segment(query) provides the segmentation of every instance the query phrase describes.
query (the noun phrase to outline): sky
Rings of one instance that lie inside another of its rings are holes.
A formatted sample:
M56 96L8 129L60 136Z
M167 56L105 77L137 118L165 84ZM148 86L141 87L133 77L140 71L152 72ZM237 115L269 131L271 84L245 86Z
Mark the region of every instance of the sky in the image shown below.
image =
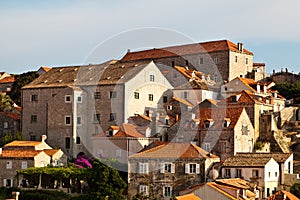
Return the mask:
M287 68L295 73L300 73L300 13L298 9L300 5L300 0L254 0L250 1L232 0L159 0L117 0L111 1L97 0L32 0L22 1L12 0L10 1L0 1L0 71L5 71L9 73L18 74L28 71L36 70L41 66L53 67L97 63L112 59L120 59L129 50L133 51L148 48L170 46L180 44L223 39L227 39L235 43L242 42L245 48L254 53L254 62L266 62L267 70L270 74L274 68L277 72L282 68Z

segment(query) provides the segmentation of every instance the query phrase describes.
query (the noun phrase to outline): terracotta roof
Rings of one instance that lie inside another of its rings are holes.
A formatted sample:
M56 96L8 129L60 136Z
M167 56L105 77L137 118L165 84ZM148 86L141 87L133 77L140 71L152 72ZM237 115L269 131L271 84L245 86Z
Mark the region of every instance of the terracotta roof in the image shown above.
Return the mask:
M21 146L26 147L34 147L42 143L39 141L19 141L15 140L17 141L13 141L5 145L4 147L23 147Z
M38 154L42 152L42 150L2 150L2 155L1 153L0 158L32 158L38 155Z
M195 89L208 90L208 87L206 82L204 81L196 80L192 80L179 86L174 89L179 90L191 90Z
M281 190L279 191L278 191L274 194L270 196L267 200L298 200L300 199L296 197L296 196L289 192L287 191ZM284 197L285 194L285 199Z
M210 154L208 152L193 144L187 143L175 143L171 142L169 143L160 145L133 155L129 157L132 158L205 158L203 159L210 158L218 158L216 155Z
M52 68L44 66L41 66L40 69L44 70L46 72L50 71Z
M199 197L193 194L186 194L188 195L178 196L175 198L178 200L201 200Z
M60 151L61 150L55 149L46 149L42 150L48 155L51 156L55 155L56 153Z
M250 188L249 183L249 182L240 178L231 178L229 179L219 179L215 180L216 183L232 186L237 188L248 189Z
M101 64L93 65L76 66L64 67L56 67L47 72L33 81L29 84L23 87L22 89L38 88L59 87L78 86L93 85L122 84L126 82L132 78L137 74L150 63L149 61L143 62L138 61L136 62L128 62L124 63L116 62L109 61Z
M228 127L225 128L234 128L242 113L244 108L240 107L241 108L236 108L226 107L224 108L199 108L197 114L196 118L201 120L200 121L199 128L203 128L205 127L204 122L208 120L213 121L213 125L210 128L210 130L215 129L220 129L224 128L223 126L223 122L225 118L227 118L231 120L231 121Z
M290 154L283 154L277 153L279 154L271 153L237 153L236 155L228 158L224 161L223 166L226 167L240 167L244 166L245 167L264 167L272 158L277 162L283 162L292 155Z
M237 188L232 187L228 186L220 185L214 182L211 182L207 183L207 185L224 195L228 197L233 200L237 200L238 193L239 189Z
M264 66L265 66L265 63L253 63L253 67Z
M189 107L194 107L194 105L188 101L188 100L173 96L172 99L181 103Z
M20 120L20 115L16 113L8 112L0 112L0 115L3 115L15 120Z
M13 83L15 81L15 77L13 76L8 76L10 77L6 77L2 79L0 79L0 84L5 83Z
M123 123L122 126L122 131L120 131L113 136L114 137L129 137L140 138L144 138L145 136L141 134L136 130L136 126L135 126L131 124L129 124Z
M207 42L190 44L160 48L156 48L142 51L132 52L128 52L121 60L121 62L137 60L141 60L163 58L180 56L187 55L197 54L202 53L206 53L224 51L232 51L239 52L237 45L227 40L221 40L217 41L211 41ZM245 49L242 51L247 54L253 55L253 53Z

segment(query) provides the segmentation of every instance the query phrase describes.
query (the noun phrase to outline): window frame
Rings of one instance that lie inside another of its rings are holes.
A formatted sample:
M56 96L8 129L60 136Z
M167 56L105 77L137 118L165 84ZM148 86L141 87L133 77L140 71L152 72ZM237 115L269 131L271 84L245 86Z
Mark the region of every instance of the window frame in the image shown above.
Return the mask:
M140 162L142 163L139 163L139 173L142 174L148 174L149 170L149 163L144 162Z
M139 186L139 193L141 194L148 195L148 185L142 184L140 185Z
M66 149L70 149L71 147L71 137L65 137L65 147Z
M231 169L229 168L225 168L225 175L224 173L225 178L231 178Z
M65 115L65 119L64 119L66 127L67 126L71 126L72 122L72 119L70 115ZM67 118L68 120L69 118L69 123L66 122L68 122Z
M148 101L153 101L154 99L154 95L152 94L148 94Z
M72 101L71 95L65 95L65 103L71 103Z
M164 192L163 190L164 197L171 197L172 195L172 187L170 186L164 186Z
M155 82L155 75L154 74L150 74L149 77L149 81L151 82Z
M117 116L117 114L115 113L110 113L109 117L109 121L113 121L116 120Z
M241 178L242 176L242 169L238 168L235 170L235 177L237 178Z
M12 160L10 160L6 162L6 169L12 169L12 164L13 166Z
M81 116L77 116L77 124L76 122L77 126L81 126L82 124L82 117Z
M139 99L139 92L134 92L134 99Z
M33 123L37 123L37 115L31 115L31 119L30 122Z
M101 99L101 92L94 92L94 99Z
M38 100L38 95L36 94L32 94L30 97L31 102L37 102Z
M110 99L116 99L117 97L117 91L110 91L109 95Z

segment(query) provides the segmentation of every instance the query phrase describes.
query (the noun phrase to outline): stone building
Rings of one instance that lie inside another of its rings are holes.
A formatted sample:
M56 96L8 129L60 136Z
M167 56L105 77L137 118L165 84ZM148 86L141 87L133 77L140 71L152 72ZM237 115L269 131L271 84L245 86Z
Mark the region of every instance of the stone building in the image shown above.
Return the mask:
M7 187L14 187L22 185L22 179L17 179L16 174L16 170L26 169L32 167L43 167L51 164L55 166L67 163L67 158L63 152L59 149L53 149L45 142L46 136L42 136L42 141L14 141L5 145L4 147L0 149L0 165L1 169L0 176L0 186Z
M4 93L7 94L11 92L12 86L15 80L15 77L10 75L8 76L4 76L4 77L0 79L0 93Z
M22 88L22 102L23 106L22 125L22 133L27 140L36 140L40 135L47 134L49 144L61 148L70 156L75 156L80 152L91 152L91 136L102 132L112 126L126 123L128 118L135 115L140 114L150 115L152 111L158 109L162 94L167 90L173 88L166 78L162 74L154 62L133 62L121 63L117 61L112 61L97 65L62 67L53 68L26 86Z
M128 196L130 198L138 193L142 193L146 195L152 194L152 196L161 199L168 199L179 194L179 192L189 186L205 182L208 174L214 163L221 161L218 157L205 151L196 145L189 143L163 143L159 145L154 145L154 147L133 155L129 157L129 163Z
M20 127L20 121L21 115L17 112L0 112L0 142L2 142L1 140L4 135L9 134L14 137L16 134L21 132Z
M247 77L249 72L254 76L253 69L257 70L258 66L253 66L253 53L244 48L242 43L235 44L227 40L220 40L218 41L212 41L199 43L174 46L162 48L157 48L134 52L129 52L120 60L123 62L141 60L153 60L156 62L165 64L165 65L173 67L177 65L182 66L186 66L192 69L197 69L197 70L211 75L211 79L217 82L224 80L229 81L237 77ZM259 69L264 73L265 73L264 66Z

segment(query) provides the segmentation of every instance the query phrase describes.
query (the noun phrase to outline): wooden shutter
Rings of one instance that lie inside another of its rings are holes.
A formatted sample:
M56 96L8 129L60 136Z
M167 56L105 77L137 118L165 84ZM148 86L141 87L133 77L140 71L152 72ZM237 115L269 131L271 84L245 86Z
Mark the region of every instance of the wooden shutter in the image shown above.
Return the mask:
M200 164L196 164L196 174L200 174Z
M189 164L185 164L185 173L189 174Z
M164 170L165 164L166 163L160 163L160 173L164 173L165 169Z
M175 173L175 164L172 163L171 166L171 173Z
M3 179L3 187L6 187L6 179Z

